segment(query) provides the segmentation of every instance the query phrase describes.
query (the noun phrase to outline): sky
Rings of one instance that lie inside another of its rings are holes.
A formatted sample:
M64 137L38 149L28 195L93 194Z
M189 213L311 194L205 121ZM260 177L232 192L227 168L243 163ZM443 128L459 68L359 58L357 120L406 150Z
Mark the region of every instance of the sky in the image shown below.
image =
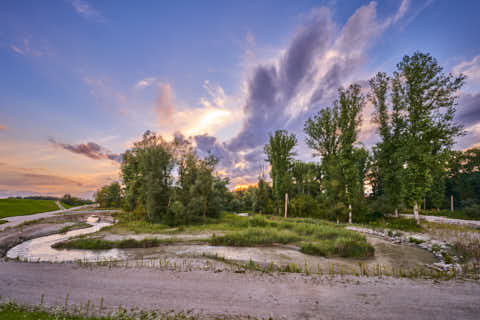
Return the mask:
M419 51L431 53L444 68L445 73L467 75L466 83L459 93L456 120L464 125L466 134L458 139L455 148L461 150L480 144L480 44L478 40L480 1L414 0L350 1L279 1L129 1L78 0L36 1L10 0L0 2L0 197L23 195L62 195L66 193L89 198L100 186L119 180L121 155L149 129L169 140L176 136L192 141L201 156L210 152L219 157L218 174L230 177L232 186L253 183L265 166L263 148L269 134L278 129L285 129L296 134L299 142L296 150L298 159L316 161L304 141L303 125L306 119L332 104L339 88L358 83L364 86L377 71L393 72L403 56ZM368 103L364 109L359 141L369 148L378 141L375 124L371 121L373 109Z

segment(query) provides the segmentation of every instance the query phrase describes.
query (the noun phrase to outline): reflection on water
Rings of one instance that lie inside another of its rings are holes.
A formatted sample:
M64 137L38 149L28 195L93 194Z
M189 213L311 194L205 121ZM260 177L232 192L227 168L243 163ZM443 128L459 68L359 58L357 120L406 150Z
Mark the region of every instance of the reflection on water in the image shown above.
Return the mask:
M89 261L94 261L114 259L120 259L124 256L120 251L116 249L100 251L80 250L57 250L50 247L55 243L67 240L72 237L95 232L106 226L112 225L109 223L101 223L103 222L94 224L93 227L70 231L64 234L56 234L38 238L27 241L20 244L11 249L7 253L7 257L13 259L17 258L24 260L46 262L69 262L78 260Z

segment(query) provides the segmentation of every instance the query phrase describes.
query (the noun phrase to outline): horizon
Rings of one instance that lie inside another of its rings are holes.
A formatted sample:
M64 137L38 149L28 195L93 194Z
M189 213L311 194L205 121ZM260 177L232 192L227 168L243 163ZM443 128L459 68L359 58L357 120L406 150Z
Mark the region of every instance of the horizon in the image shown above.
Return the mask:
M0 198L33 195L60 196L66 193L89 199L98 188L119 179L121 155L149 129L168 139L178 136L191 140L200 156L210 151L220 159L217 171L231 178L231 189L254 183L263 166L263 146L274 129L286 129L298 136L297 158L306 161L318 161L304 143L303 121L335 101L338 88L354 83L364 84L378 71L392 72L402 57L418 51L427 52L436 58L446 73L464 74L468 77L460 95L455 119L465 127L466 135L456 140L455 149L462 150L480 145L480 49L476 34L480 24L474 15L480 8L480 2L414 1L314 1L243 3L212 1L206 3L176 3L144 2L138 6L102 1L70 0L45 3L20 1L4 3L0 12L0 66L2 70L0 110ZM378 140L370 103L364 109L359 141L370 149Z

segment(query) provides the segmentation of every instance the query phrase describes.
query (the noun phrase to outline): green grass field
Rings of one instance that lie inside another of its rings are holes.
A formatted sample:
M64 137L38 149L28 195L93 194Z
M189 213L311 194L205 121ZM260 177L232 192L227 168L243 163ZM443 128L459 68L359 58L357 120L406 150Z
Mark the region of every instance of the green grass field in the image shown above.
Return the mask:
M60 210L56 204L54 200L41 200L19 199L0 199L0 219L3 218L14 216L30 215L32 214L51 211Z

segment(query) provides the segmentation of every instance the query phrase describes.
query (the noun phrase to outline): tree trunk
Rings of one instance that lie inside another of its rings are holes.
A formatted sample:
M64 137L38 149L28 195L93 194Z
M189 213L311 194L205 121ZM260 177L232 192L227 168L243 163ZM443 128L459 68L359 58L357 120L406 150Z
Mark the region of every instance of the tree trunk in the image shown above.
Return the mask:
M285 196L285 218L287 218L288 201L288 193L286 193Z
M398 214L398 208L395 208L395 217L399 218L398 217L399 215Z
M205 220L206 216L206 209L207 201L206 198L203 202L203 217Z
M349 224L352 224L352 207L350 203L349 206Z
M418 204L416 201L414 204L414 210L413 208L414 214L414 216L417 222L417 225L420 221L418 209L420 208L418 208Z

